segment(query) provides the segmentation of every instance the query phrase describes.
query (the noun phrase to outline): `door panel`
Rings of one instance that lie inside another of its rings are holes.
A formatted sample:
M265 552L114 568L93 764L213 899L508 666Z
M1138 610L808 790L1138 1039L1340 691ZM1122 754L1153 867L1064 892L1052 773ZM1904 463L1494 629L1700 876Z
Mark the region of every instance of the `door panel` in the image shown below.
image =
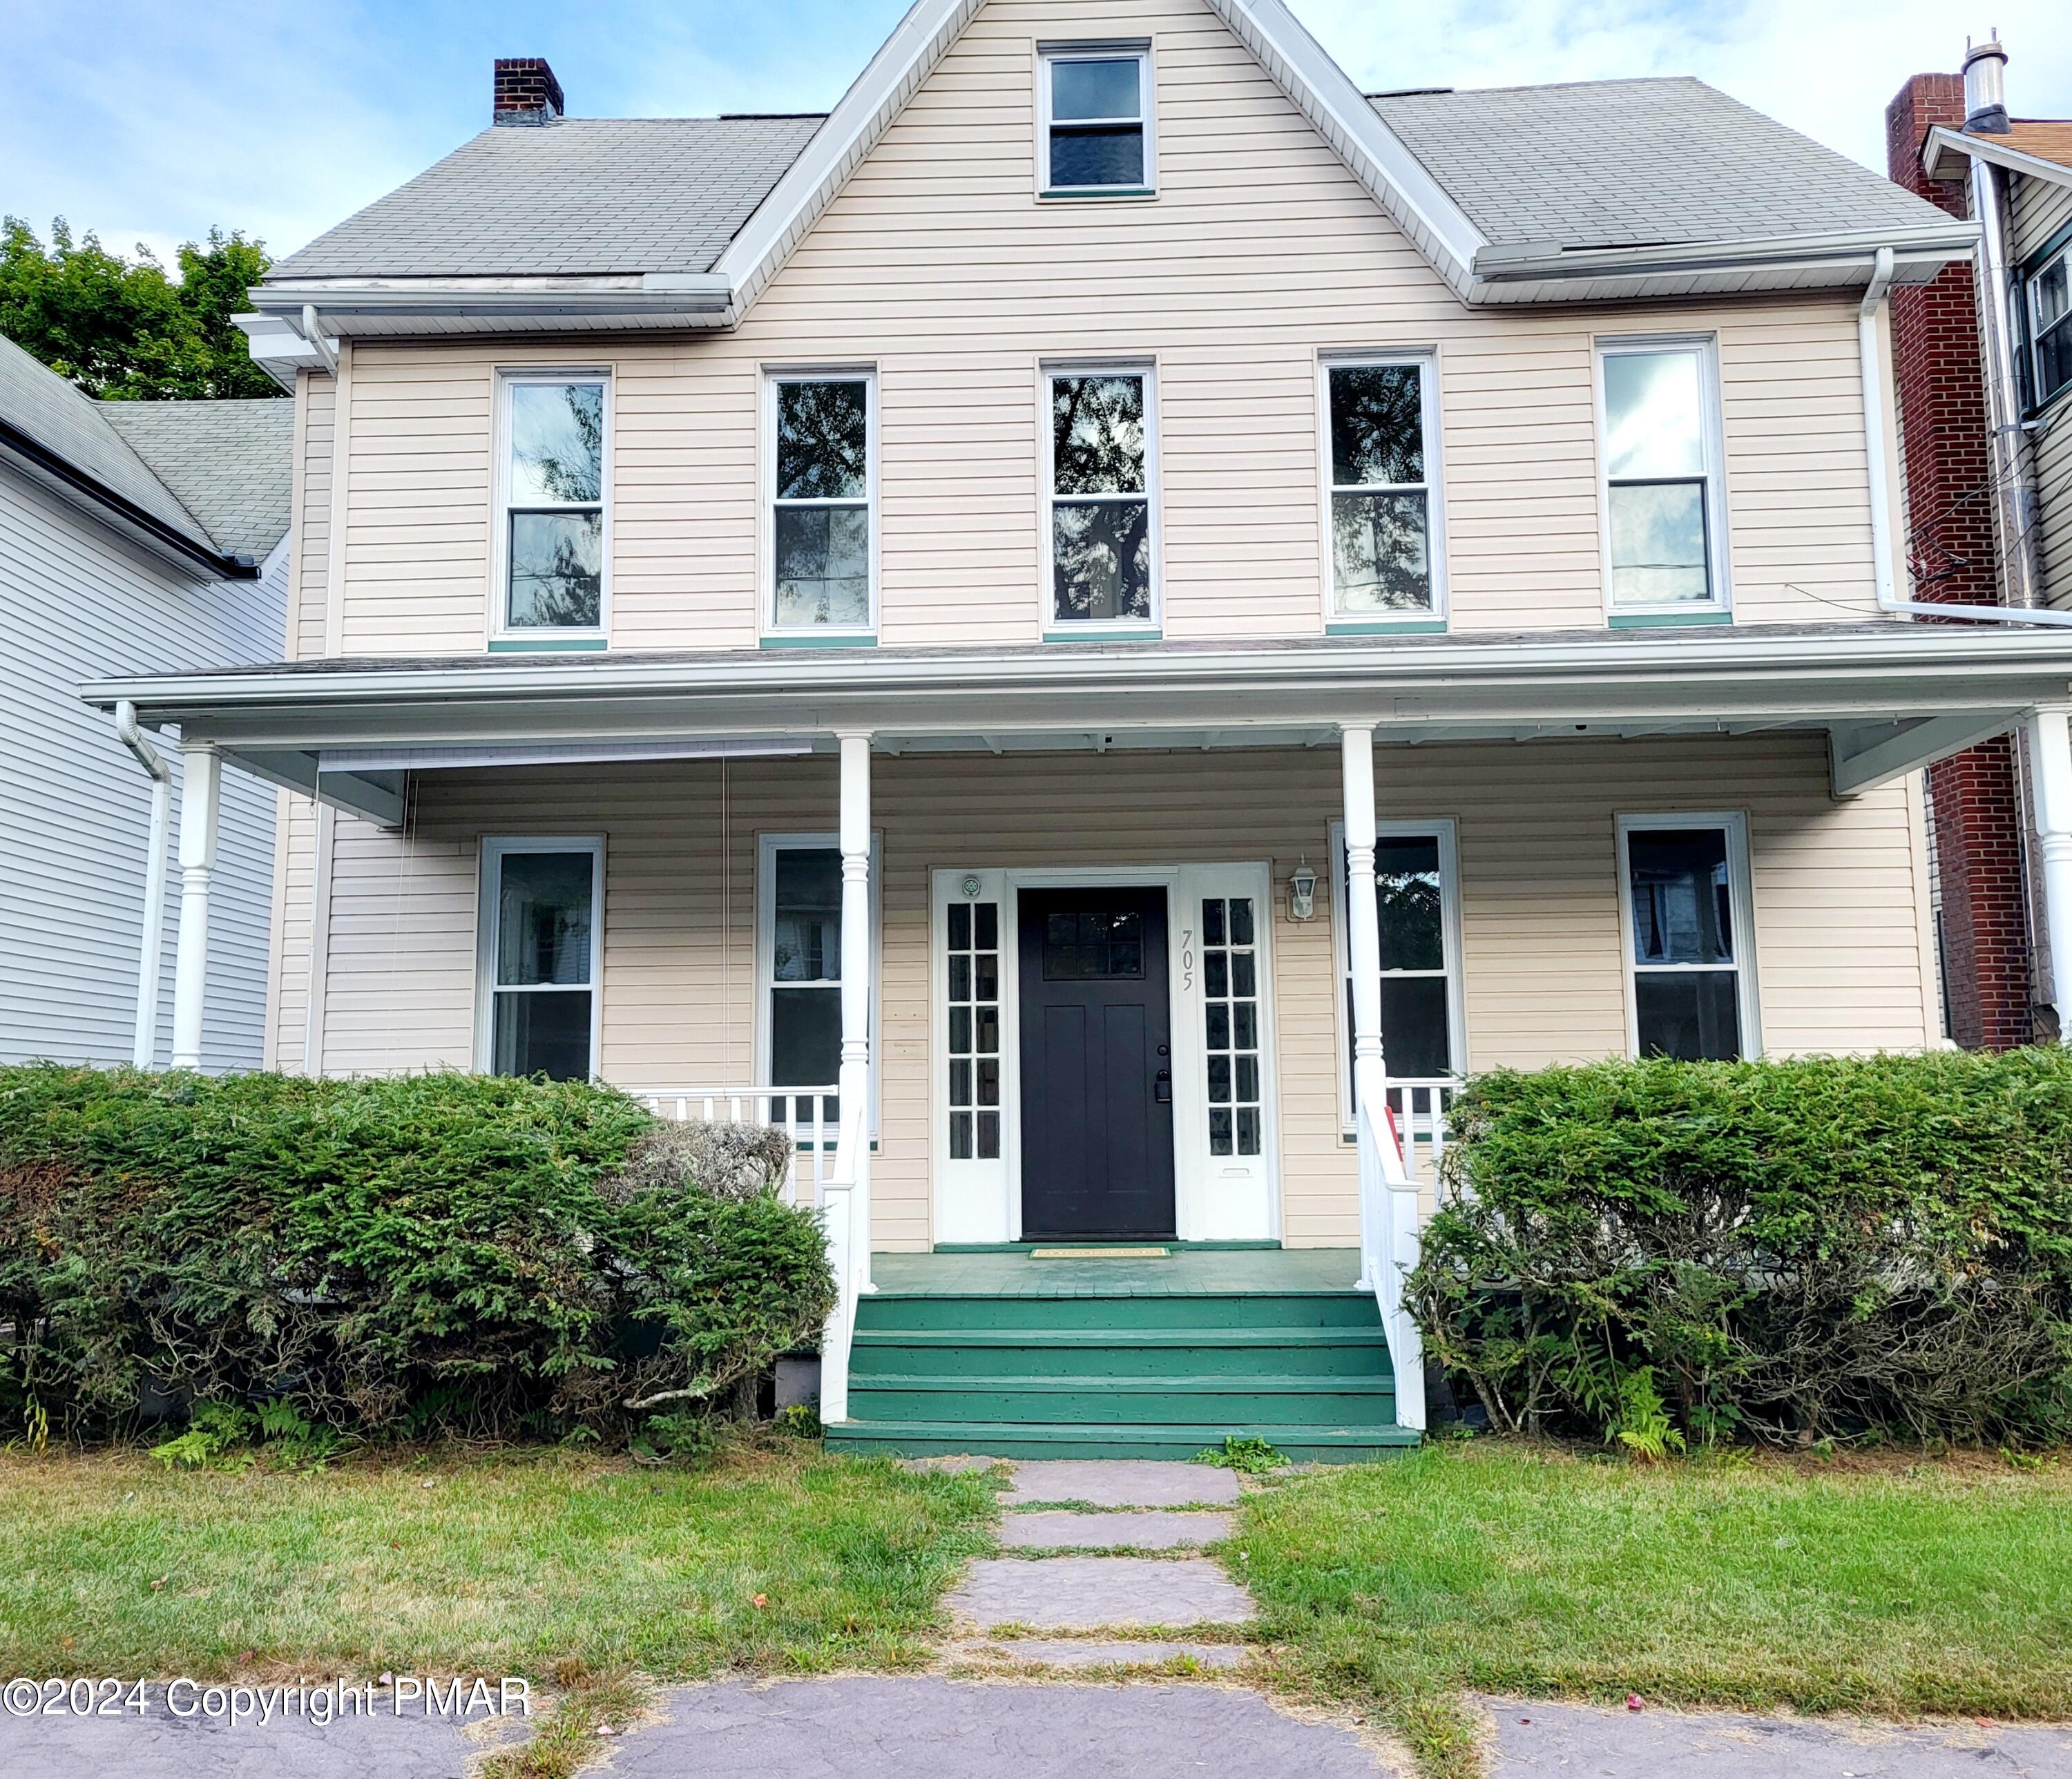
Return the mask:
M1022 1234L1030 1239L1173 1236L1175 1229L1166 901L1161 888L1023 890L1019 898Z

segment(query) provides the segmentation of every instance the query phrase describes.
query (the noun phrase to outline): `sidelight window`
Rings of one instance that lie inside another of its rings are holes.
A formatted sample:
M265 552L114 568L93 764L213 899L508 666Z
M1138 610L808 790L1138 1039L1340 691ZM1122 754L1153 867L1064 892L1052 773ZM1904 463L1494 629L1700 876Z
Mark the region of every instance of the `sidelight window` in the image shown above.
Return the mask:
M950 1154L954 1160L997 1160L1001 1154L1001 960L998 903L989 902L952 903L947 910L946 971Z
M1211 1155L1256 1157L1262 1152L1263 1104L1258 942L1254 902L1249 897L1205 898L1202 920L1207 1111Z
M484 1003L480 1049L487 1070L498 1074L583 1080L595 1074L598 1015L598 910L602 902L603 848L601 840L492 840L484 843L482 868L483 946L481 997Z
M1738 817L1713 819L1626 817L1620 824L1634 1045L1638 1054L1694 1060L1733 1060L1749 1054L1753 1031L1748 979L1747 873L1743 825Z

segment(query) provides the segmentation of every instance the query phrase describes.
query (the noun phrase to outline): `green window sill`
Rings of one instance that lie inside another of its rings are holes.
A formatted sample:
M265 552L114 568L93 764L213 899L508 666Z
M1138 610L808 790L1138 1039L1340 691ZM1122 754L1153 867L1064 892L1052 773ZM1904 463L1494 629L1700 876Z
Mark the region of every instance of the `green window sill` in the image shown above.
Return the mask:
M489 653L602 652L606 650L609 640L603 637L512 637L491 638L487 647Z
M759 646L763 649L812 648L871 648L878 646L878 638L873 633L841 632L825 635L801 632L766 635L761 638Z
M1733 622L1732 612L1720 608L1708 608L1703 610L1613 613L1608 616L1608 627L1614 630L1658 627L1696 627L1730 625Z
M1124 642L1155 642L1162 640L1162 631L1156 628L1138 629L1101 629L1090 627L1083 629L1071 628L1044 631L1042 640L1047 643L1076 643L1082 644Z
M1045 201L1099 200L1120 199L1150 199L1157 195L1154 187L1102 187L1046 189L1038 193L1039 199Z
M1350 636L1377 635L1445 634L1448 628L1447 619L1438 617L1418 618L1332 620L1326 625L1327 636Z

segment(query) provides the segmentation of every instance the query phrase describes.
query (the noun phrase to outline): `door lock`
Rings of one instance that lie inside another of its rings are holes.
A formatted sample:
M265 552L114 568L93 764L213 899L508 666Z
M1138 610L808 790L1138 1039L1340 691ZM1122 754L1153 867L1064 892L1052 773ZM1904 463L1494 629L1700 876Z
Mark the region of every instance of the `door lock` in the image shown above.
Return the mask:
M1159 1069L1154 1075L1154 1103L1170 1104L1172 1099L1171 1078L1170 1069Z

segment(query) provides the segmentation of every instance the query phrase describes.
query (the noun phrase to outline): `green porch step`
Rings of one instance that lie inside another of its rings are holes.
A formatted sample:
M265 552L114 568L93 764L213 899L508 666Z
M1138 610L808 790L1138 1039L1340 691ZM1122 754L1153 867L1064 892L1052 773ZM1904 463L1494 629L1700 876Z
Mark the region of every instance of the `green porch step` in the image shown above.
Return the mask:
M1264 1439L1295 1461L1349 1462L1390 1457L1419 1444L1419 1434L1400 1427L1167 1423L1150 1426L1021 1422L853 1420L830 1424L825 1432L829 1448L862 1455L928 1456L972 1452L1009 1458L1100 1458L1188 1460L1233 1436Z
M1042 1328L1046 1329L1225 1329L1358 1328L1380 1329L1379 1310L1371 1294L1338 1290L1260 1292L1166 1291L1078 1292L1069 1295L1038 1288L1022 1292L880 1291L858 1303L858 1327L873 1332Z
M1314 1378L1366 1377L1388 1373L1387 1337L1381 1327L1129 1328L1051 1328L1022 1325L966 1329L884 1329L860 1325L854 1338L850 1374L858 1385L894 1375L924 1374L948 1378L1017 1377L1127 1378L1179 1375L1238 1378L1276 1376Z
M1075 1422L1082 1425L1251 1424L1301 1427L1322 1424L1364 1427L1392 1424L1396 1401L1392 1375L1355 1378L1098 1377L1007 1377L878 1376L851 1381L851 1418L865 1421L981 1420L990 1424Z

